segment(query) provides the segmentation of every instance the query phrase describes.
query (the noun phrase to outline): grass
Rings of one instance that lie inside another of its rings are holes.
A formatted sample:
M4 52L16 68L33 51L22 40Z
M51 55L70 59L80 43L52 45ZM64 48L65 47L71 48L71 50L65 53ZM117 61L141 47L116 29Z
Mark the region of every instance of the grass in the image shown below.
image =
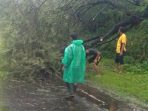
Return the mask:
M140 73L136 73L124 71L123 73L119 74L113 71L114 66L113 64L113 60L107 59L103 59L100 64L99 67L101 71L100 74L102 74L101 76L97 76L94 72L90 71L87 72L87 79L91 81L91 83L100 87L104 88L117 94L123 97L124 98L128 97L133 98L137 98L135 99L146 104L148 104L148 72Z
M3 89L4 84L5 86L5 80L7 76L6 74L8 73L0 71L0 111L8 111L7 105L4 103L4 94L5 96Z
M3 73L0 72L0 111L4 111L3 108L3 95L2 97L3 93L2 87L3 81L3 77L4 77Z

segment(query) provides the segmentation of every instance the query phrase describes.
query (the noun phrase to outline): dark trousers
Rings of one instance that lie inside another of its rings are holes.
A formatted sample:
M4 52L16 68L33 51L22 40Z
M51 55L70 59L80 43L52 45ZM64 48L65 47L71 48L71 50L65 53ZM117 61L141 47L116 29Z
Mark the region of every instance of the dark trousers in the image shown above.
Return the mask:
M124 64L124 60L125 52L123 52L123 55L121 55L118 53L116 53L115 63L123 65Z
M77 86L76 84L72 83L67 83L66 81L66 84L69 94L72 95L76 92Z

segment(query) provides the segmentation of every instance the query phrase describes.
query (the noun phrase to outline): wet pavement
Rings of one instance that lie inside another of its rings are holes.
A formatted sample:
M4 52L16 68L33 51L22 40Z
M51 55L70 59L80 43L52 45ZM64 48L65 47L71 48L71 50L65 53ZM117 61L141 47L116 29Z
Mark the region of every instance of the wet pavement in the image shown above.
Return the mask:
M122 100L124 99L120 96L117 97L117 95L114 95L114 96L110 94L110 95L106 93L107 92L102 90L102 89L97 90L99 89L95 88L92 86L88 84L82 84L84 85L80 85L79 88L84 91L86 92L81 94L82 96L86 95L85 97L89 98L89 100L91 99L92 101L100 106L100 108L104 108L109 110L110 111L148 111L148 108L144 107L143 107L140 105L139 105L127 100ZM88 94L85 94L86 93ZM91 97L92 96L94 97Z
M63 84L58 84L55 82L51 82L51 81L47 84L41 85L40 83L33 83L35 84L20 81L14 80L12 80L7 83L6 87L2 88L4 89L3 94L1 94L1 97L4 97L0 99L1 105L1 109L0 111L108 111L105 109L101 109L95 104L87 100L86 98L78 96L78 95L75 97L73 101L67 101L63 98L67 96L67 91Z
M0 87L0 111L147 111L140 108L128 106L128 104L114 99L106 95L101 93L97 90L87 86L83 85L82 89L87 90L88 94L92 94L100 100L98 103L94 101L83 93L78 93L75 97L73 101L68 101L64 99L68 94L67 95L67 90L62 82L61 82L57 79L53 80L55 81L42 82L40 81L32 83L27 82L18 80L13 80L9 81L4 85L3 86L3 92ZM104 103L102 105L102 99Z

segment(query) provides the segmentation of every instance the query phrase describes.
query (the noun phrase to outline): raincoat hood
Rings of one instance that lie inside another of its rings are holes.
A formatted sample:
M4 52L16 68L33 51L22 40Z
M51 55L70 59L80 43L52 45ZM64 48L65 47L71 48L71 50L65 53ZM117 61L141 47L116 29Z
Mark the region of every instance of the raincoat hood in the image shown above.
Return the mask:
M78 45L82 45L83 44L83 40L74 40L73 39L72 44Z

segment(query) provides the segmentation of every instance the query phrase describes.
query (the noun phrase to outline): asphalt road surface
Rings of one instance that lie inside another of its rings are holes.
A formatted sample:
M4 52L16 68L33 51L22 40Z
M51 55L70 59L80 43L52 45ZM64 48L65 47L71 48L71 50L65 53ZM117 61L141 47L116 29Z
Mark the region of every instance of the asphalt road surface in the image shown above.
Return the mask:
M67 91L64 85L56 84L56 82L50 82L45 84L37 83L29 83L21 81L13 80L11 80L4 85L3 89L3 93L0 93L0 111L107 111L106 109L102 109L98 106L95 104L87 100L86 98L78 96L78 95L75 97L73 101L68 101L63 98L67 96Z

